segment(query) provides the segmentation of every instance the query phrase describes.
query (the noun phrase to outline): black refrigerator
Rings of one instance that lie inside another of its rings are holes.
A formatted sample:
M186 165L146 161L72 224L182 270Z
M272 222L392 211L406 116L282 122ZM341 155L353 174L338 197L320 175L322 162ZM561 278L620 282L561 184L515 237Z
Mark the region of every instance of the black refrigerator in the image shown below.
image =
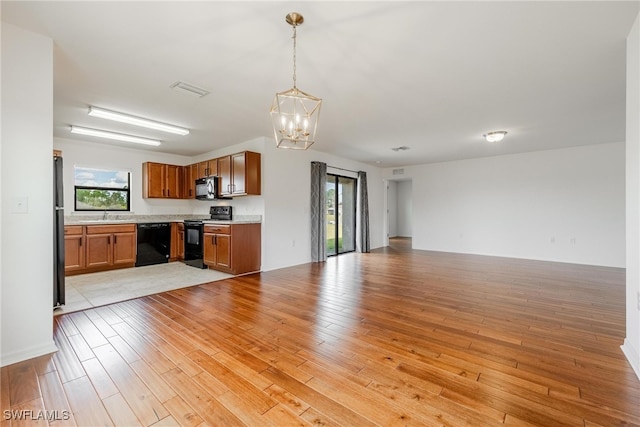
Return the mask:
M63 158L55 155L53 159L54 163L53 190L54 192L54 228L53 226L54 233L53 246L54 254L53 259L54 263L53 292L53 308L59 307L65 304L65 268L64 270L65 258L64 229L64 210L63 187Z

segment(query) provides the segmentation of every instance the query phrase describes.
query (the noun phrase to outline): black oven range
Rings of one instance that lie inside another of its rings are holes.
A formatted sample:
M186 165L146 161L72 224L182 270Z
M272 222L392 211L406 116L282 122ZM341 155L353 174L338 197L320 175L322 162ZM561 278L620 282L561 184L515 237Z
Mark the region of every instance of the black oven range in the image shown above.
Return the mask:
M203 261L203 243L204 223L202 219L197 219L193 220L184 220L184 243L185 241L184 260L185 264L202 269L207 268ZM215 220L232 220L232 206L210 206L210 219Z

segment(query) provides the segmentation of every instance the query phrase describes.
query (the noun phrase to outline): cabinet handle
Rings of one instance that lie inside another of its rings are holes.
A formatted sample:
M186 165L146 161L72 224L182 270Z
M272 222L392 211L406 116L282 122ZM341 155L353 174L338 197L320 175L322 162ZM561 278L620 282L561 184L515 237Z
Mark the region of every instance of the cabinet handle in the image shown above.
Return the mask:
M84 238L82 236L79 240L79 246L81 247L83 246L83 242Z
M212 245L215 245L215 236L212 236Z
M114 244L117 244L117 236L114 236Z
M168 188L167 193L167 197L170 197L170 191Z
M109 246L111 244L110 239L111 241L110 236L108 236L108 238L107 242Z

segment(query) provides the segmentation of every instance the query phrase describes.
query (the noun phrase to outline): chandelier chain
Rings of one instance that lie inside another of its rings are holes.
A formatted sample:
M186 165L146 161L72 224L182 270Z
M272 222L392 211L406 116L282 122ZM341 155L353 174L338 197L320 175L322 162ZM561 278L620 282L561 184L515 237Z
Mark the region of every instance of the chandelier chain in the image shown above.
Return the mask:
M296 25L293 25L293 88L296 88Z

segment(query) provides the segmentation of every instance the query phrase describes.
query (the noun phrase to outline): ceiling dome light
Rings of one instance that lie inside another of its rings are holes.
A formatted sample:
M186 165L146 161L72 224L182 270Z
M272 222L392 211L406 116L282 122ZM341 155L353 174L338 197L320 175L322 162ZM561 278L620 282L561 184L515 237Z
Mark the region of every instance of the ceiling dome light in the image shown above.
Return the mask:
M506 131L493 131L487 133L483 135L487 142L498 142L504 139L504 138L507 133Z

